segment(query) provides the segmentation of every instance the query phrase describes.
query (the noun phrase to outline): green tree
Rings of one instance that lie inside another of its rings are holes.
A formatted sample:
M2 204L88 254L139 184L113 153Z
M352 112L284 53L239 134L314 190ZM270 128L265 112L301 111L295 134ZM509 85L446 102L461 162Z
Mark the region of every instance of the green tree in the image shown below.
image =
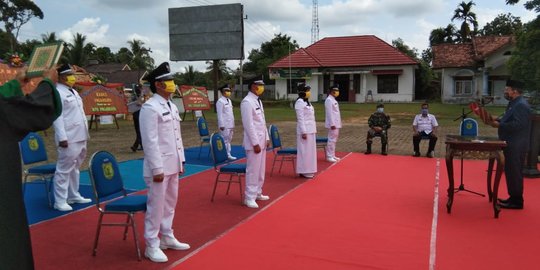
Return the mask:
M179 73L175 74L175 82L179 85L185 85L200 86L209 87L210 85L207 77L205 73L197 71L196 71L192 65L188 65L190 66L185 67L183 73Z
M540 18L537 17L536 19L530 22L525 25L523 33L518 36L516 44L516 50L512 52L512 55L508 63L508 66L511 72L513 78L524 81L528 89L540 89Z
M57 37L54 31L50 33L42 34L41 36L43 44L50 43L58 42L63 41Z
M540 0L529 0L531 1L527 1L524 3L524 7L528 10L533 10L536 12L540 12ZM512 5L516 4L521 0L506 0L506 3L510 5Z
M73 43L68 43L67 46L66 51L63 55L61 62L68 63L80 66L86 66L88 63L88 55L85 50L86 46L85 42L87 37L77 32L73 37Z
M12 35L8 33L7 33L1 29L0 30L0 56L3 56L11 52L12 52L10 45L10 41L12 40Z
M476 4L472 1L466 2L462 1L454 11L454 15L450 21L458 20L462 22L459 32L459 42L463 43L468 42L472 40L472 36L478 31L478 24L476 14L472 11L472 7ZM471 24L474 27L471 31Z
M511 35L515 35L522 31L523 25L519 17L516 17L510 14L512 13L505 14L499 14L493 21L489 22L479 31L481 35L487 36L492 35L500 36Z
M127 42L130 46L131 50L131 58L129 62L128 62L130 67L135 70L136 69L151 70L154 66L154 60L149 54L152 50L144 47L144 42L140 40L133 39L133 40Z
M96 60L100 63L110 63L115 62L115 55L111 50L109 47L100 47L96 48L93 55L92 54L92 59Z
M514 50L508 64L509 69L513 78L524 81L526 84L526 89L530 90L535 89L538 96L540 85L540 16L536 16L538 17L523 26L523 31L517 35L516 50ZM532 0L530 1L526 1L524 5L527 10L533 10L538 13L540 10L540 0ZM506 3L510 5L518 4L519 0L507 0Z
M416 48L412 48L405 44L401 38L392 41L392 46L417 61L419 65L415 72L415 99L437 99L440 92L436 88L432 87L435 76L430 66L430 63L423 60L424 59L419 59L417 50Z
M457 33L454 25L453 24L449 24L444 28L440 27L435 29L431 31L429 39L430 45L431 46L436 45L444 43L455 43L458 37L458 33Z
M259 76L264 75L268 74L268 66L272 63L281 58L297 50L299 46L295 39L291 41L291 37L280 33L273 36L275 37L270 41L262 43L260 49L252 49L248 56L248 60L243 66L244 71L254 73Z
M17 44L17 40L19 32L21 27L35 17L37 17L42 20L44 16L40 8L31 0L4 0L0 2L0 18L4 24L5 30L11 36L10 41L10 48L13 53Z
M123 47L121 48L120 48L116 55L116 62L125 64L129 64L131 62L133 58L133 54L128 48L124 47Z
M38 45L41 45L42 43L41 41L34 39L32 40L26 40L26 41L19 44L17 52L18 50L19 55L23 61L27 61L29 58L32 52L34 47Z

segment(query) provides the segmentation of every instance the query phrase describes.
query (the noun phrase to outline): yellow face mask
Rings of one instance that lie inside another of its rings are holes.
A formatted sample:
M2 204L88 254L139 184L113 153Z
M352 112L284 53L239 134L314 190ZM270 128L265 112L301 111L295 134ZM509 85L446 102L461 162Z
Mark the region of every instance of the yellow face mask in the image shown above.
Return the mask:
M69 75L67 76L66 77L66 84L71 87L76 83L76 77L73 75Z
M256 94L259 96L263 94L265 89L264 90L264 86L262 85L258 85L257 87Z
M162 82L165 84L166 88L165 87L165 92L172 93L174 93L176 89L176 86L173 80L170 80Z
M309 99L311 96L311 92L309 91L305 93L305 99Z
M339 95L339 91L332 91L332 95L335 97L338 97Z
M231 91L224 91L223 94L223 96L227 97L227 98L231 96Z

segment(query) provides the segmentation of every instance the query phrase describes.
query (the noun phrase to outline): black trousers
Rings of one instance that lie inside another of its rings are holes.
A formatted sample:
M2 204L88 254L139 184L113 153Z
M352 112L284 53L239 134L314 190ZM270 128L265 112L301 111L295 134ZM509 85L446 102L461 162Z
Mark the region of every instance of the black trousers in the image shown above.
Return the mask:
M142 145L141 138L140 126L139 122L139 118L140 110L133 113L133 118L134 126L136 134L136 138L134 143L133 146L135 149Z
M505 164L504 169L506 178L507 190L511 200L515 201L517 203L523 202L523 177L522 170L524 165L526 153L526 145L516 144L512 143L511 141L507 141L508 145L503 151L505 159Z
M438 138L432 132L428 134L423 131L421 132L419 132L418 135L413 135L413 146L415 154L420 152L419 147L420 141L424 138L429 138L429 140L428 153L434 150L436 143Z

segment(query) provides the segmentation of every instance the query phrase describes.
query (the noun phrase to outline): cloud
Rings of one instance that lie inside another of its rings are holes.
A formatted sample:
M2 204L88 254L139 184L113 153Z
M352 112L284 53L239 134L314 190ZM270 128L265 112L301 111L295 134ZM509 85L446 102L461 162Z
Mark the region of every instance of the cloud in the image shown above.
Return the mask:
M75 34L79 33L86 36L86 42L91 42L98 46L103 46L109 43L106 37L106 35L109 29L109 24L100 24L101 18L84 18L76 23L71 27L60 32L59 37L64 40L71 42Z

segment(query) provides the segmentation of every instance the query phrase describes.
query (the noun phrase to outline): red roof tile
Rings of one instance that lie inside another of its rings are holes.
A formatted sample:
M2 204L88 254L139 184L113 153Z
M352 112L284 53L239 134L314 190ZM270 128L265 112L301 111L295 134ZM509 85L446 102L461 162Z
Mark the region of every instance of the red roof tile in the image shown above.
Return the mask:
M364 66L399 65L417 65L416 61L382 40L373 35L364 35L362 36L328 37L315 43L304 49L300 49L291 55L290 63L292 67L341 67ZM289 67L289 55L275 62L268 67L272 68L280 68Z
M474 37L472 42L460 44L443 44L432 46L433 54L433 60L432 65L434 69L453 67L474 67L478 61L482 61L486 57L503 47L514 42L513 36L484 36L480 37Z

